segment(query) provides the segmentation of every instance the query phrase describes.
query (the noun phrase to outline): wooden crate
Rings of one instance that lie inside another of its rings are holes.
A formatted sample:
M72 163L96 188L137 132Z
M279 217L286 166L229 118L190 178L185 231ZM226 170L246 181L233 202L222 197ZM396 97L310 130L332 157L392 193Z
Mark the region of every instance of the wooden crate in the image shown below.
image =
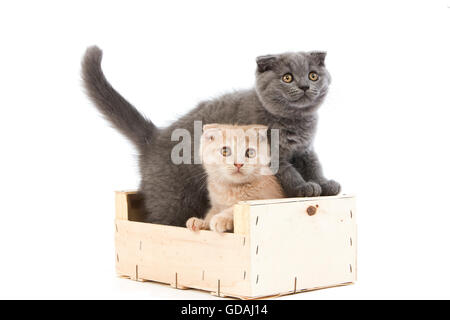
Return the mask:
M169 284L178 289L194 288L208 291L216 295L248 299L269 297L349 284L356 282L356 245L357 241L354 197L346 195L312 198L293 198L242 202L234 207L235 232L220 234L209 231L194 232L184 228L130 221L142 207L142 201L135 192L116 192L116 269L119 276L141 281L155 281Z

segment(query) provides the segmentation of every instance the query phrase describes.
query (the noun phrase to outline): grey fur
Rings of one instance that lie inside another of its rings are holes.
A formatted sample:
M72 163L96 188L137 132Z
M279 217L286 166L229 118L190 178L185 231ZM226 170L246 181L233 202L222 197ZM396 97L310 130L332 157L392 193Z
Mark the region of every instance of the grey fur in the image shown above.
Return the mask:
M240 91L224 95L215 99L202 102L194 109L167 128L158 129L113 89L105 78L101 69L102 51L97 47L92 47L87 50L82 63L82 74L87 92L99 110L111 123L134 143L140 152L139 162L141 177L140 191L143 195L145 200L146 215L138 220L154 223L180 226L184 226L187 219L194 216L203 217L209 207L209 202L205 185L205 173L201 165L189 164L174 165L171 160L171 150L178 142L170 141L173 129L182 128L189 130L193 138L194 120L202 121L204 125L210 123L233 124L263 124L280 131L280 153L278 177L288 197L330 195L339 194L340 188L338 183L323 176L321 166L312 145L317 123L317 110L326 96L331 78L324 65L325 52L303 52L257 57L256 85L254 89ZM282 76L287 73L292 73L294 80L290 83L282 82ZM308 75L312 70L320 76L317 81L309 80Z

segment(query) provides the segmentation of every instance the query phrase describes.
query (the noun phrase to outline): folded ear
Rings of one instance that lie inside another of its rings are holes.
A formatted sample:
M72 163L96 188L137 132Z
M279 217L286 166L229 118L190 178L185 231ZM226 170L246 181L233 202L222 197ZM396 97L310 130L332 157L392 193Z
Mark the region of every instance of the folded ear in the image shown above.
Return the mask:
M258 135L261 142L266 142L267 140L267 129L261 129L259 130L258 131Z
M276 61L277 60L277 56L273 55L266 55L264 56L260 56L256 58L257 68L258 66L258 72L262 72L261 73L271 69Z
M325 66L325 60L327 53L328 52L322 51L313 51L309 53L315 63L320 66Z
M268 127L263 125L258 125L253 128L257 133L258 137L260 142L265 142L267 141L267 137Z
M214 124L207 124L203 125L203 131L206 131L210 129L216 128L220 125L216 123L212 123Z
M221 129L217 126L220 126L217 124L209 124L203 126L203 132L202 137L207 141L214 141L217 137L217 136L221 134Z

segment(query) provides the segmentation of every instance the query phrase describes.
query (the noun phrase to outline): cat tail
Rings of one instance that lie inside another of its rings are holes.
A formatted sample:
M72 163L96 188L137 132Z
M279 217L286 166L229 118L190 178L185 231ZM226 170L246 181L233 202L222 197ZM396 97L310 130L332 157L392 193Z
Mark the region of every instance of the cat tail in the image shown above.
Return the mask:
M105 77L101 68L102 54L101 49L96 46L92 46L87 49L82 61L82 77L87 94L97 108L113 126L134 143L141 152L148 146L152 138L159 131L154 124L137 111L137 109L122 97L110 84Z

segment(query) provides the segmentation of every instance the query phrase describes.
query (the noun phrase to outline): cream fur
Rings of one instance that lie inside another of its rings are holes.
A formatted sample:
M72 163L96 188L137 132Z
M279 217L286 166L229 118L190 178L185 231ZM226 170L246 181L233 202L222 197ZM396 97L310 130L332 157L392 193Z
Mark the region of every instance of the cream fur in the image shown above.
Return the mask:
M211 207L204 220L193 217L187 221L186 225L190 230L210 229L218 232L233 231L233 206L240 201L265 199L282 198L284 195L280 184L269 168L270 155L266 135L267 127L258 125L250 126L236 126L212 124L204 127L200 148L204 167L207 173L207 186L211 203ZM256 150L256 156L251 159L245 156L249 148ZM231 156L222 156L221 150L227 146L231 151ZM243 166L238 169L235 165L236 163Z

